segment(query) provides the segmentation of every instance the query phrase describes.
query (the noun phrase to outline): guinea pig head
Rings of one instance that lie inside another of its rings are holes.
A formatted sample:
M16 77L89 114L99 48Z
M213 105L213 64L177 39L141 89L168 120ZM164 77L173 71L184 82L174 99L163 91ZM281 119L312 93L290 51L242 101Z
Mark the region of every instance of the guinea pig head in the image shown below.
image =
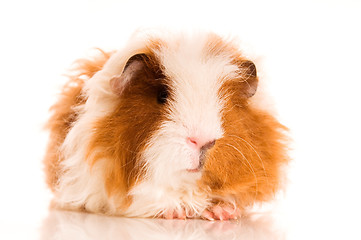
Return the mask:
M227 121L224 117L226 103L237 104L230 99L234 94L238 102L243 105L256 93L258 80L254 63L235 54L234 49L211 38L204 41L184 41L180 44L174 44L168 43L165 47L158 49L155 53L164 76L167 93L167 98L164 104L164 118L148 143L143 156L152 174L152 180L160 184L165 182L176 188L188 181L194 181L200 179L207 170L204 166L215 150L219 148L218 141L224 138Z

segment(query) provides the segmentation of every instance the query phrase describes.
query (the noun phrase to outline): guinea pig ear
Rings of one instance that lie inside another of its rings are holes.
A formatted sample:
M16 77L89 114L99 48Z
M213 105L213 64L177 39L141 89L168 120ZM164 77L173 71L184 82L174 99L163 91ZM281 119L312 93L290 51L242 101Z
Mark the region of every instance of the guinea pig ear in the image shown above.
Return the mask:
M113 92L119 95L121 94L127 85L131 80L144 74L148 73L146 62L149 59L147 55L142 53L143 54L137 54L128 59L127 63L126 63L122 73L119 75L114 76L110 81L110 86Z
M251 61L248 60L246 61L241 62L240 67L241 72L243 80L242 82L243 86L242 85L243 92L241 93L245 96L243 97L249 98L253 96L256 92L258 85L258 81L257 72L255 64Z

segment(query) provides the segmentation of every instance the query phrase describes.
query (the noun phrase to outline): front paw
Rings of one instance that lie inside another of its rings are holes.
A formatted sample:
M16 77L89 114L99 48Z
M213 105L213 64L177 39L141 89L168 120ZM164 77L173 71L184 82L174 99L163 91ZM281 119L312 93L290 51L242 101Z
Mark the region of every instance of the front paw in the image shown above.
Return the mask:
M158 217L166 219L183 219L189 218L189 215L188 217L184 208L179 208L181 209L176 208L178 209L168 209L163 211Z
M237 219L241 217L241 211L237 208L228 204L220 203L221 204L214 205L210 207L202 212L201 217L204 219L213 221L214 220L233 220Z

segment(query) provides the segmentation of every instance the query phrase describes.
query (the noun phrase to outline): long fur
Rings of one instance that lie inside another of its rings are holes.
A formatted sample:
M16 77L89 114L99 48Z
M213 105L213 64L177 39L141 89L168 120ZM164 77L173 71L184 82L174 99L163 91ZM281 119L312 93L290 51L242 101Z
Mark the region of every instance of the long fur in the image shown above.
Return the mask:
M170 209L183 209L197 217L215 204L227 203L241 210L254 203L271 199L280 186L282 166L287 162L285 128L273 116L251 103L258 81L253 64L243 56L234 43L223 39L213 34L198 34L194 35L156 35L134 36L124 48L111 54L101 53L97 59L82 61L77 76L71 78L64 88L58 102L52 108L53 114L48 124L51 138L45 159L47 181L55 196L54 201L57 207L116 215L151 217L158 216ZM207 152L204 168L201 172L190 172L185 170L192 167L195 152L188 146L186 140L189 136L206 141L216 140L215 146ZM136 54L145 54L148 58L135 60L134 70L125 72L129 59ZM165 104L157 102L157 94L165 87L169 93Z

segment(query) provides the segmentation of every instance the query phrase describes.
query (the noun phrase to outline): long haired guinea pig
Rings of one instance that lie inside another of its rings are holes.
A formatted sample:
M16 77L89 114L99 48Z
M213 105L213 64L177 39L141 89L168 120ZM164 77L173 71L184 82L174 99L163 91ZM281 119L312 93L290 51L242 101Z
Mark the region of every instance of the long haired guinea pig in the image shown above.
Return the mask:
M47 125L50 131L50 140L45 158L47 182L54 194L53 205L58 208L132 217L197 218L226 220L239 217L245 209L258 202L269 201L280 187L281 168L287 161L284 127L271 115L252 102L258 85L258 79L254 63L246 59L238 49L235 43L209 33L189 35L135 35L123 49L109 53L102 52L96 59L79 61L78 75L73 76L65 86L58 101L52 108L52 115Z

